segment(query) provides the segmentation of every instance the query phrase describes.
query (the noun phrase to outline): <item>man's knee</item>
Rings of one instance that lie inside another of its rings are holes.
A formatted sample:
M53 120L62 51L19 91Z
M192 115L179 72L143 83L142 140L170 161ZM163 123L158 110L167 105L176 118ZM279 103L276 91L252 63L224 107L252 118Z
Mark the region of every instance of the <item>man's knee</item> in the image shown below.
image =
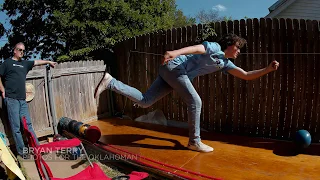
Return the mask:
M191 105L191 108L197 109L201 109L202 105L202 101L200 97L199 96L195 96L197 97L194 97L190 100L189 105L190 107Z

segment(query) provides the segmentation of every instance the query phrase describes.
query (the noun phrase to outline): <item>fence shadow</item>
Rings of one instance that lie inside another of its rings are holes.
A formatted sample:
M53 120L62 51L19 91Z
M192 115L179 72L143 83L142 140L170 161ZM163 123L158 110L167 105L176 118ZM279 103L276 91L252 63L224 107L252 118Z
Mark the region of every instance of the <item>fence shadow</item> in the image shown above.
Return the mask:
M98 140L106 144L119 145L123 145L133 147L143 148L160 149L168 149L181 150L188 149L177 140L169 138L165 138L147 135L137 134L116 134L112 135L104 135ZM148 144L134 143L136 142L145 139L150 139L155 140L158 142L164 142L162 141L170 142L174 144L173 146L171 145L169 146L161 144L156 145L152 144Z

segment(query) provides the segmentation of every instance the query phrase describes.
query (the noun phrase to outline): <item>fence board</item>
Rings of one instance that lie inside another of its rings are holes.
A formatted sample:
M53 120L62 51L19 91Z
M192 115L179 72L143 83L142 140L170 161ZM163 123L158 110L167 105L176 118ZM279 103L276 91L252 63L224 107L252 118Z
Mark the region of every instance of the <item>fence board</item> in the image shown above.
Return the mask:
M286 60L287 68L287 74L285 75L288 83L286 96L287 94L286 116L285 114L286 121L284 129L284 134L286 134L288 138L292 136L290 130L292 126L292 111L293 107L294 95L292 90L294 89L294 53L294 38L293 23L291 19L287 19L286 21L287 27L287 34L288 50L287 52L289 53Z
M320 138L319 134L320 130L320 79L318 75L317 74L315 81L315 93L317 98L315 98L315 102L316 106L314 112L316 115L312 116L313 120L314 121L316 125L311 127L313 129L314 127L314 134L317 134L316 138L314 138L315 140L315 142L320 142ZM320 60L319 62L320 56L320 45L319 41L320 39L319 34L320 36L319 29L319 22L315 21L314 24L314 28L316 29L315 34L315 53L317 53L315 58L316 62L315 67L316 70L320 69ZM312 130L311 132L313 132Z
M143 63L144 55L143 53L139 53L138 55L138 59L133 60L135 61L134 70L132 68L132 76L134 76L134 82L132 82L132 86L138 89L143 92L144 86L145 88L144 81L145 83L145 78L142 71L145 69L145 64ZM137 50L140 52L144 52L144 37L143 35L139 35L136 41L137 46ZM134 118L136 118L144 114L144 109L142 108L135 108L134 113ZM130 99L127 99L127 103L129 100Z
M78 113L79 111L77 118L80 119L84 119L85 117L82 113L84 109L83 107L84 93L84 88L83 84L81 80L81 76L84 76L79 74L80 75L77 75L75 80L76 82L76 86L78 90L78 94L77 103L76 101L78 108ZM81 62L77 61L73 63L73 67L78 68L80 68L80 63ZM95 87L97 86L100 81L100 79L103 77L101 76L95 83ZM101 106L99 102L98 106ZM103 112L99 112L97 113L101 113ZM62 113L61 115L58 117L61 117Z
M314 64L313 68L314 74L314 83L313 81L314 86L313 101L313 109L311 117L311 121L310 133L312 134L316 134L317 132L317 121L320 122L320 117L317 116L317 113L319 113L319 104L320 104L319 100L319 96L320 92L319 93L319 88L320 82L319 84L320 79L316 72L320 67L320 63L319 59L320 57L318 53L320 52L319 49L319 26L318 21L312 21L314 37L313 38L314 47L313 48L313 52L317 53L314 57Z
M144 93L145 92L150 88L151 84L153 81L151 73L151 69L150 62L151 64L152 55L150 54L146 54L145 62L146 64L145 77L146 75L146 85ZM149 53L151 52L150 43L150 34L146 34L145 38L146 38L145 48L145 52ZM152 112L154 110L153 107L154 106L152 106L148 107L145 111L145 113Z
M155 61L155 55L150 54L148 61L149 65L148 73L149 79L149 87L150 87L157 77L156 67L158 67ZM155 53L156 51L155 47L156 39L154 37L154 33L151 33L149 36L149 40L148 49L150 53ZM153 112L155 109L159 109L163 111L163 108L160 106L158 105L161 105L163 100L161 99L157 102L151 107Z
M121 76L126 80L127 85L131 86L135 88L140 88L140 86L137 86L135 83L136 78L140 78L139 77L135 75L137 61L139 61L139 54L135 53L130 53L132 54L124 54L124 59L125 57L126 62L125 64L130 67L125 68L121 68L123 69ZM136 110L134 106L133 105L134 103L129 99L123 96L121 96L122 102L120 103L121 107L121 112L124 111L125 111L127 115L131 116L131 118L133 118L137 117L136 114ZM129 40L125 43L125 47L127 50L127 51L131 49L132 48L133 50L137 50L138 47L137 38L132 38L134 39Z
M36 70L32 70L28 73L26 78L28 79L43 78L44 78L46 70L44 69L34 69Z
M248 126L246 128L247 133L251 134L253 130L251 129L255 128L253 126L253 118L252 114L253 114L252 110L253 106L253 92L254 94L253 87L253 81L248 81L247 86L247 96L246 113L246 119L247 123L246 123ZM247 22L247 41L248 53L252 53L248 55L247 66L248 67L247 70L252 70L253 68L253 56L252 54L254 51L253 46L253 23L251 19L248 19Z
M90 116L90 113L92 110L90 99L90 97L92 93L90 84L91 80L91 79L90 75L84 77L84 81L86 81L86 86L87 90L85 91L85 95L84 97L86 101L86 108L84 112L85 116ZM87 66L88 64L88 62L87 61L83 61L83 66ZM70 109L69 104L71 103L66 102L68 109ZM69 99L70 99L69 95L68 98Z
M306 63L302 63L300 67L297 67L301 69L301 76L304 78L302 78L300 83L301 87L301 96L300 107L299 118L298 129L300 128L304 128L305 122L305 112L307 107L306 106L306 83L307 79L305 79L308 70L306 68ZM305 44L303 45L301 45L301 51L302 53L306 53L307 51L307 47L305 46L307 43L307 36L306 21L302 19L300 21L301 37L300 35L301 40L301 44ZM307 55L305 54L300 55L302 56L301 61L302 61L307 58Z
M273 109L272 128L271 136L275 138L278 134L279 113L279 108L280 90L281 74L277 72L274 73L277 78L274 81L274 88ZM280 43L280 27L278 18L273 20L274 32L274 40L273 38L274 44L274 48L275 46L274 52L276 52L275 57L276 60L280 60L280 54L277 54L280 52L281 54ZM282 67L280 67L279 71L281 71Z
M292 115L292 119L291 134L293 135L297 129L299 125L300 117L299 118L300 112L300 108L301 108L300 104L301 100L301 83L303 75L301 71L301 67L303 63L302 60L302 55L298 53L301 53L301 45L300 47L301 39L301 33L299 23L300 22L296 19L293 20L294 34L294 54L295 52L294 59L294 103L293 108L294 110Z
M221 99L221 117L220 115L221 121L221 128L227 130L225 131L230 132L230 127L227 126L227 119L228 113L227 115L228 103L228 97L227 80L228 80L226 75L224 74L222 74L221 77L221 82L219 86L219 91ZM221 24L221 32L220 36L221 36L227 33L228 31L227 23L224 21L222 21ZM219 74L221 74L220 71Z
M271 135L272 126L273 118L272 120L273 104L273 87L274 83L273 79L274 73L267 75L267 85L266 89L268 89L268 91L266 95L266 120L265 131L264 136L270 137ZM274 60L273 54L271 53L275 52L273 50L274 45L273 42L273 34L272 27L273 23L272 23L271 19L266 19L266 33L267 49L266 49L268 54L267 55L267 59L268 63L269 63Z
M263 136L264 135L266 119L266 111L267 91L267 76L263 76L265 77L261 77L260 91L261 92L259 100L260 104L259 122L258 125L258 134L259 136ZM262 53L266 53L267 42L266 41L266 20L263 18L261 18L260 21L260 38L261 48L259 52ZM259 55L261 59L259 60L261 61L260 66L259 68L263 68L268 66L268 63L267 56L263 55Z
M240 93L240 97L242 104L240 105L239 122L239 130L240 132L244 132L247 125L246 124L246 112L247 96L246 89L247 91L247 82L243 80L240 80L240 88L239 86ZM247 65L247 56L249 55L245 55L248 51L248 46L247 44L242 48L241 52L242 51L244 55L241 55L241 63L240 65L242 69L248 70ZM245 39L247 39L247 34L246 21L242 19L241 21L240 19L240 29L241 37Z
M113 69L112 68L112 72L115 72L117 76L116 79L128 85L130 85L131 80L130 78L132 77L130 69L132 68L134 63L134 57L138 56L136 55L138 54L130 52L130 50L136 50L134 46L135 45L130 46L130 40L126 40L122 42L121 42L118 48L117 49L117 53L116 57L117 61L117 68ZM131 108L127 105L125 111L123 111L124 105L126 98L123 96L116 93L113 93L115 102L114 104L115 112L113 113L121 113L128 114L132 115ZM135 38L133 38L132 41L135 41ZM130 64L128 63L132 63L132 65ZM125 68L124 66L125 63Z
M234 112L235 114L233 107L235 93L234 88L234 78L232 75L228 75L226 76L227 86L227 106L227 111L226 116L227 114L226 121L226 126L227 130L231 133L233 130ZM228 21L228 31L229 33L233 33L234 31L234 26L233 21Z
M311 112L313 109L313 87L315 83L314 80L314 72L313 68L315 64L314 60L313 47L314 39L313 35L314 33L312 27L312 22L311 20L307 20L307 52L311 54L307 54L307 58L309 61L310 62L306 63L306 69L307 71L306 76L307 74L306 83L306 96L307 100L306 107L305 124L304 128L309 131L310 131L311 119Z
M240 117L239 115L240 111L239 107L240 108L239 104L241 103L240 97L241 97L240 91L241 89L241 84L240 86L241 80L242 79L236 78L234 80L234 94L231 96L234 96L233 105L233 117L232 119L233 123L232 125L234 134L235 133L239 133L239 125ZM234 33L237 35L241 37L240 30L240 23L237 19L235 22L234 20ZM241 65L241 61L243 60L243 56L241 55L239 55L237 59L233 60L235 65L240 67ZM240 50L240 53L242 53L242 50ZM238 88L235 87L240 87Z
M68 99L70 100L67 102L75 102L74 92L75 92L73 85L73 80L74 76L67 76L67 80L68 79L66 86L67 86ZM73 119L76 119L75 113L76 114L75 106L76 106L75 104L67 103L68 105L68 110L70 113L69 117ZM67 62L67 69L71 68L72 66L70 62ZM88 94L88 98L91 95L93 94ZM88 87L90 87L89 85ZM91 107L90 105L89 107Z
M68 81L68 78L70 78L70 76L62 76L60 80L61 86L58 90L57 88L58 91L56 91L59 95L59 90L63 91L61 93L63 97L62 99L64 102L64 116L70 117L71 116L70 109L70 104L67 102L71 102L69 100ZM67 64L68 62L61 64L61 68L67 68ZM87 99L88 93L85 94L85 99L88 100ZM88 82L86 78L83 82L87 83ZM87 107L88 106L88 104L86 100ZM87 111L87 108L86 107L85 112ZM88 87L88 85L85 86Z
M261 114L260 107L260 94L261 90L260 86L261 82L260 82L263 77L253 80L253 92L252 111L253 115L252 120L252 125L253 125L251 133L256 134L258 134L260 119L259 114ZM253 51L254 53L252 57L252 70L257 69L261 69L261 63L260 54L259 56L261 46L260 41L260 31L259 22L257 18L254 18L253 21Z
M146 92L147 88L148 88L146 82L147 82L147 78L146 73L147 72L146 59L147 58L145 53L141 53L141 59L137 63L143 65L138 67L140 67L139 74L140 72L139 76L140 82L142 86L142 87L138 89L143 93ZM146 43L148 40L145 34L140 37L142 38L141 41L142 43L140 44L141 52L147 52L146 49ZM139 108L140 112L139 116L143 115L147 113L146 108Z
M285 114L286 108L285 110L286 106L287 82L287 64L288 66L287 59L287 48L286 43L287 43L285 21L282 17L280 20L280 28L279 32L280 38L280 52L285 54L281 54L277 59L282 66L279 70L281 79L279 83L280 83L280 97L279 110L278 129L278 134L281 138L286 136L283 131L284 131L284 126L286 122Z
M215 126L215 130L218 131L222 131L222 121L221 123L222 116L221 118L222 110L222 104L223 98L221 94L221 73L214 73L214 77L213 81L215 82L214 88L216 93L216 111ZM215 30L218 36L221 36L221 24L220 22L216 22L215 25Z

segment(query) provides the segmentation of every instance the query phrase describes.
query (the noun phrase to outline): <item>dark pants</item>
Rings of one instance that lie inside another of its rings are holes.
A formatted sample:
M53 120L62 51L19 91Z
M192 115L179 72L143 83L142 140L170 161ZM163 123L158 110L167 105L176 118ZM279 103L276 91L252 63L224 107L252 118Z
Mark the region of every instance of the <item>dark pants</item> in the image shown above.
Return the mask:
M33 133L35 138L36 138L38 145L39 144L38 140L37 140L36 135L33 129L27 103L25 100L19 100L7 97L5 97L4 101L7 107L8 115L9 122L11 127L12 133L15 143L17 151L19 155L23 156L26 151L26 148L24 152L25 145L23 141L21 130L22 121L22 117L25 116L27 123L28 129Z

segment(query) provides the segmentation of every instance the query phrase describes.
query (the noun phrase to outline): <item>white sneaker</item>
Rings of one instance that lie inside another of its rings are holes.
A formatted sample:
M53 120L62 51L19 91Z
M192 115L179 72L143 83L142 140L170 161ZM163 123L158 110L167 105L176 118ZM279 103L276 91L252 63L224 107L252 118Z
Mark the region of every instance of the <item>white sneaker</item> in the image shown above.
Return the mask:
M201 142L197 142L199 143L191 144L189 142L188 147L188 149L201 152L212 152L214 149L211 147Z
M105 87L107 87L113 78L109 73L106 73L104 77L105 82L104 86L105 84Z
M99 83L95 90L95 92L94 97L97 98L97 97L103 90L107 89L107 87L110 83L113 78L109 73L106 73Z

